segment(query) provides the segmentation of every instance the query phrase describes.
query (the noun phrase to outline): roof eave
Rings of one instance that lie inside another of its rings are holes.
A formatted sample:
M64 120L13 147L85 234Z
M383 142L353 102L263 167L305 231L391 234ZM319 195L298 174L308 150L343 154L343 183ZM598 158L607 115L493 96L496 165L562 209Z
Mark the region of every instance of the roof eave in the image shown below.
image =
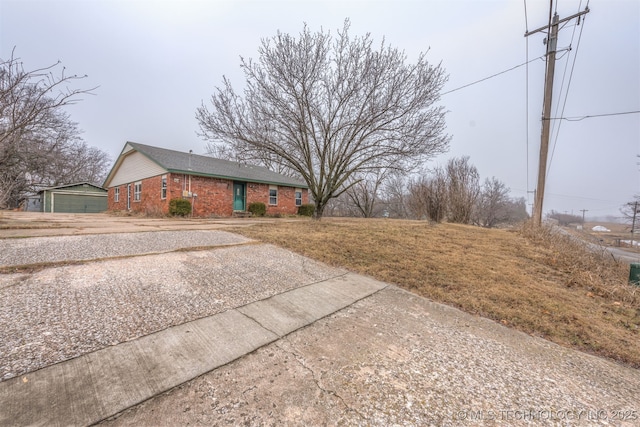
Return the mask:
M213 174L191 170L167 169L168 172L173 173L177 173L181 174L202 176L216 178L232 180L267 184L278 185L297 188L301 188L308 189L308 186L305 184L300 182L296 183L288 183L279 181L271 180L267 180L251 179L242 177L221 175L222 174Z

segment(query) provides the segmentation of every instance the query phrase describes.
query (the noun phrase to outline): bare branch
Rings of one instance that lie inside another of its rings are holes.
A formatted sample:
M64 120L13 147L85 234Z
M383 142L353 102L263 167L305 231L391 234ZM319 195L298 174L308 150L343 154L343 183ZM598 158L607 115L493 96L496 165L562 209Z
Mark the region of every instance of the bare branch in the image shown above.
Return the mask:
M242 95L236 93L226 78L211 98L209 107L203 104L196 112L201 136L215 146L226 145L239 157L265 164L275 164L294 173L306 181L316 205L315 215L320 218L327 202L358 182L354 177L385 169L409 171L447 149L449 138L445 133L444 108L436 105L447 76L440 65L434 66L427 62L425 54L421 54L415 64L408 64L405 53L386 45L384 41L376 49L369 34L362 37L350 37L348 19L335 36L323 31L312 33L306 25L297 38L278 32L274 37L262 40L257 61L241 59L241 68L245 74L246 86Z
M89 147L82 140L76 123L72 122L63 107L80 101L83 94L92 94L93 89L74 89L71 85L84 78L66 74L64 67L56 73L60 63L25 72L22 62L15 55L15 49L9 59L0 59L0 208L16 206L25 195L47 186L82 181L88 181L100 184L109 162L107 155L99 150Z

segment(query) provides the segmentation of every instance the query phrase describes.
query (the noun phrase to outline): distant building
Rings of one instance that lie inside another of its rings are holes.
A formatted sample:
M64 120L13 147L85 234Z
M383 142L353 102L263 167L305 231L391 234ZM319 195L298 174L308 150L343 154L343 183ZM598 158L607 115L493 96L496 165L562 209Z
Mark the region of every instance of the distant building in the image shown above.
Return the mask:
M108 189L108 210L154 213L168 213L170 199L185 198L191 200L194 216L203 217L218 216L227 217L237 213L245 212L250 203L261 202L267 206L267 214L296 214L298 206L308 203L308 188L304 182L274 172L264 167L247 165L200 155L196 155L132 142L127 142L104 183L104 187Z
M107 190L101 187L85 182L77 183L47 188L39 191L37 195L28 197L24 206L24 211L59 213L97 213L107 211Z

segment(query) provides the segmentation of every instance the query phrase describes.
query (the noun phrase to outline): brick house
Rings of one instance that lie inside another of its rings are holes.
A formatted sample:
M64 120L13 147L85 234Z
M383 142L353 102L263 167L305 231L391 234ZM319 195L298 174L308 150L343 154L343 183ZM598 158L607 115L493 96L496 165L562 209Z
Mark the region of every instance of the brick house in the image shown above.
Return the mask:
M296 214L299 205L308 203L308 188L304 182L271 171L263 167L242 164L210 157L160 148L131 142L127 142L102 186L108 189L108 210L141 212L153 214L168 213L170 199L185 198L191 200L194 216L203 217L219 216L224 217L232 216L238 212L245 212L250 203L261 202L267 206L267 214Z

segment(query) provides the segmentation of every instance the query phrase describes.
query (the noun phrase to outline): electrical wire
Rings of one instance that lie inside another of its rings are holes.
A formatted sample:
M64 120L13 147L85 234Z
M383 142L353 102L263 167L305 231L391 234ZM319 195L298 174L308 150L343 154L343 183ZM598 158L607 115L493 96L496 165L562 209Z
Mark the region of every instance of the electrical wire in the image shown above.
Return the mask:
M580 34L578 38L578 43L576 47L576 50L573 56L573 63L571 67L571 73L567 85L567 89L564 93L564 102L562 105L562 109L560 113L560 117L564 116L564 111L567 104L567 100L569 97L569 89L571 86L571 80L573 76L573 73L578 55L578 50L580 47L580 41L582 38L582 31L584 28L584 22L580 30ZM560 135L560 129L562 126L562 121L559 121L556 129L555 122L551 130L551 133L554 137L553 146L551 150L551 156L549 163L548 171L550 171L553 163L553 156L556 151L556 146L558 142L558 138ZM556 105L556 111L558 111L560 106L560 101L562 97L562 92L569 65L569 61L566 61L564 68L564 72L562 75L562 82L560 85L560 95L558 98L558 102ZM573 46L573 40L575 39L576 31L576 27L573 27L573 31L571 34L571 42L569 43L569 47ZM582 0L580 0L580 4L578 6L578 12L582 7Z
M556 120L577 121L581 121L585 119L596 118L600 117L615 116L632 114L636 114L640 113L640 110L631 111L612 113L598 114L594 115L590 115L571 117L560 117L550 118L547 120Z
M525 121L526 143L526 163L527 203L529 198L529 190L530 185L529 178L529 112L529 65L528 67L529 59L529 38L525 36L526 45L525 49L526 53L526 60L525 85ZM525 23L525 34L528 33L528 18L526 0L523 0L524 5Z
M575 52L574 52L570 75L567 83L567 87L564 96L564 101L560 113L560 117L563 117L565 110L574 70L583 30L584 28L584 18L581 26ZM548 176L552 165L556 147L560 132L562 122L560 119L554 133L555 123L551 133L554 135L554 141L548 167L547 172L547 178ZM568 69L569 61L567 61L565 65L560 91L559 93L562 94L566 75ZM573 28L570 46L572 46L575 37L576 27ZM559 95L556 110L557 112L560 102L561 96ZM578 11L581 11L582 1L581 0L578 7Z
M485 81L521 67L526 65L531 62L541 59L543 59L545 55L541 56L533 59L521 64L515 66L497 73L476 81L442 93L439 95L441 96L460 90Z

